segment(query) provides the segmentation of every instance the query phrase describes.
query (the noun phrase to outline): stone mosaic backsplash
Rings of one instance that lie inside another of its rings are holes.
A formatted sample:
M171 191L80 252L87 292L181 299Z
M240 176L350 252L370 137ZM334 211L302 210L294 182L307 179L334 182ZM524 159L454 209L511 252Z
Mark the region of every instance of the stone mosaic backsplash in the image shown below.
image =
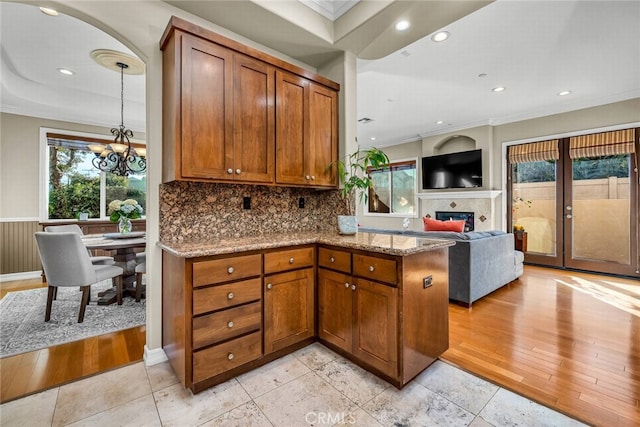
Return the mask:
M262 235L275 233L319 231L337 231L337 215L346 213L346 207L343 201L339 198L337 190L319 190L304 188L260 186L254 185L189 182L176 181L160 185L160 241L191 241L206 238L224 238ZM243 209L243 197L250 197L251 209ZM299 208L300 198L304 198L304 208Z

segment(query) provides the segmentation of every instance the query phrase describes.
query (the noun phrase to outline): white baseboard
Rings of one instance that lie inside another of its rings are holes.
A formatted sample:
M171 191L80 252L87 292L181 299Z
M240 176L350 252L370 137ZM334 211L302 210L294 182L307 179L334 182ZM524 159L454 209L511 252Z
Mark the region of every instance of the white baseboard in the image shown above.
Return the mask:
M0 282L5 282L19 280L27 280L41 278L42 273L41 269L36 271L27 272L13 273L0 275Z
M150 349L145 344L144 349L143 361L144 359L145 366L152 366L163 362L168 360L167 356L162 348Z

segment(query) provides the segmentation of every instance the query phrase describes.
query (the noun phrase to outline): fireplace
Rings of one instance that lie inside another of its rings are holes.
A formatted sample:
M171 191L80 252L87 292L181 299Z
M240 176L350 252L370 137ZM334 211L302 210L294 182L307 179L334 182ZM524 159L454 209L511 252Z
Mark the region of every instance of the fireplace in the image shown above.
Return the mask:
M443 220L441 221L450 220L465 220L465 231L474 231L474 212L458 212L440 211L436 211L435 214L437 220Z

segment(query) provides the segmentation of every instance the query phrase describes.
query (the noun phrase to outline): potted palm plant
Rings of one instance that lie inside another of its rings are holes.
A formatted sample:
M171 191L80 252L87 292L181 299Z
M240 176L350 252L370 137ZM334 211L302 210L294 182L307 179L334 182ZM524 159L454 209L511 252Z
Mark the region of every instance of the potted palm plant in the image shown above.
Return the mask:
M348 215L338 215L338 229L341 234L355 234L357 231L357 218L355 215L355 202L356 196L361 203L367 204L369 191L374 188L374 183L368 173L368 169L383 169L388 167L389 159L387 155L382 151L374 147L362 149L359 146L356 151L349 155L347 164L340 160L331 163L326 169L330 169L335 166L339 180L340 187L339 194L346 204Z

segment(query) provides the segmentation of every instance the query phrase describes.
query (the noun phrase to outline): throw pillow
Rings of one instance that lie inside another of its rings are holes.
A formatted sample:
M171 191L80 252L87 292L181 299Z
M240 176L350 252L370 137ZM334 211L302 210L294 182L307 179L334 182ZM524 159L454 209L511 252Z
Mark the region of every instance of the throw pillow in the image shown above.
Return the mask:
M424 231L445 231L464 232L465 220L454 220L442 221L434 219L423 217Z

